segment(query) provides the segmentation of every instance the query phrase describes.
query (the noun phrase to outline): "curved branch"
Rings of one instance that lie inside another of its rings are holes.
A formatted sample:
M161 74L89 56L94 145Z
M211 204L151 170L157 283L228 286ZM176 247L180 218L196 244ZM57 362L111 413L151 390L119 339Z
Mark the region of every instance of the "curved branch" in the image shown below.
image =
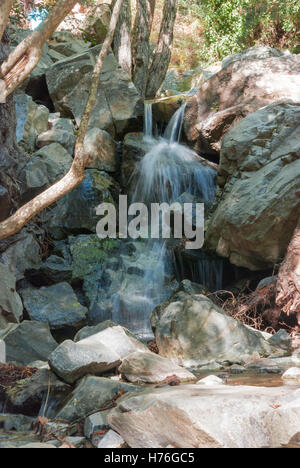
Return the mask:
M51 11L40 27L28 36L14 49L5 62L1 65L0 72L0 77L4 83L4 90L0 96L0 101L4 101L8 95L12 93L25 79L37 65L42 55L42 48L44 44L52 35L63 20L72 9L78 0L61 0Z
M14 3L14 0L1 0L0 11L0 41L1 41L6 25L8 20L9 14Z
M89 94L77 137L75 148L75 157L71 168L67 174L59 181L45 191L23 206L19 210L6 220L0 224L0 241L16 233L35 216L43 210L48 207L77 186L85 179L85 167L90 163L84 149L84 142L91 114L95 104L100 76L104 62L112 43L114 33L119 16L123 0L117 0L113 12L108 32L105 40L94 68Z

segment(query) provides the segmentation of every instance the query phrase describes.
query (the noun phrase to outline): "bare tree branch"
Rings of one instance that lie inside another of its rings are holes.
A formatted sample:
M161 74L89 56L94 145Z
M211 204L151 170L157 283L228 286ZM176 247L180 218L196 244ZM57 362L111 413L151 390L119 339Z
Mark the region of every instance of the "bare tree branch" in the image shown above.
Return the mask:
M78 0L61 0L51 11L41 26L26 38L14 49L5 62L1 65L0 72L0 77L2 81L2 93L0 96L0 102L3 102L9 94L10 94L20 85L36 66L41 58L43 45L52 35L62 21L72 9Z
M14 234L18 231L35 216L81 183L85 176L84 168L88 165L89 161L84 149L84 142L90 118L96 99L100 75L104 62L112 43L114 33L119 16L123 0L117 0L113 12L107 35L94 68L89 94L79 130L75 147L75 157L70 171L59 181L22 207L9 218L0 224L0 241Z
M6 25L8 20L9 14L14 3L14 0L1 0L0 11L0 41L1 41Z

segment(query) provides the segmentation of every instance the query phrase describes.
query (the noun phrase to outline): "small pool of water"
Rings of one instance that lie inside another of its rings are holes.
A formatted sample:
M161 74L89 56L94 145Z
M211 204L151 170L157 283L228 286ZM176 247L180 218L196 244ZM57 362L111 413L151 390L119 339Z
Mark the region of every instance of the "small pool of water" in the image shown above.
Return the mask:
M271 374L265 373L261 374L248 372L243 374L232 374L220 371L222 372L211 372L207 373L202 372L194 373L197 377L199 381L200 380L210 375L215 375L223 379L225 384L232 386L243 386L266 387L280 387L288 385L296 388L300 388L300 385L296 383L289 383L281 378L281 374Z

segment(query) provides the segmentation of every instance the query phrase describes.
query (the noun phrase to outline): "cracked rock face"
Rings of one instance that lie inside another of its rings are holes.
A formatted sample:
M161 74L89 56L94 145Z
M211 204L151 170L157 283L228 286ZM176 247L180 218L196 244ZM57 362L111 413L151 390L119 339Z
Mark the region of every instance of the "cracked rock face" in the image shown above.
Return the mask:
M229 258L231 263L254 270L268 268L281 261L284 256L299 216L300 168L300 103L290 101L271 104L249 115L237 124L226 136L223 142L218 177L219 188L217 197L218 205L209 223L206 239L207 247L216 250L219 255Z
M224 135L243 118L261 108L282 99L289 100L292 96L293 100L300 100L300 55L282 55L282 52L272 49L266 54L249 50L239 55L228 57L222 69L203 84L195 96L188 101L186 109L184 127L187 138L199 152L209 153L213 154L220 151Z
M239 386L235 387L219 384L209 385L184 385L177 387L166 387L155 389L148 389L137 395L127 395L120 400L117 406L108 417L108 422L113 429L119 433L131 448L165 448L169 446L180 448L248 448L279 447L283 444L287 444L293 436L300 431L300 411L299 390L285 387L269 388Z
M101 87L99 87L96 103L91 118L89 128L98 128L107 131L112 137L123 136L126 132L136 128L136 118L143 116L143 105L139 95L128 74L119 68L116 59L112 53L106 58L100 79ZM63 116L74 117L78 126L84 110L90 84L93 67L93 62L90 56L97 56L102 46L97 46L84 53L71 57L56 63L47 71L46 76L49 92L54 104L56 111L61 112Z

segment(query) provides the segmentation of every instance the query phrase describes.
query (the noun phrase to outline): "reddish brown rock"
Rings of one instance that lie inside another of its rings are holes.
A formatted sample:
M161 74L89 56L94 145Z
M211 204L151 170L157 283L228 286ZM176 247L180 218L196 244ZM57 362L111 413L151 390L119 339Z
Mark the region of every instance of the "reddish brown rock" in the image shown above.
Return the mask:
M239 121L249 114L269 104L282 99L300 99L300 55L283 55L266 58L247 59L234 61L214 75L202 85L197 94L188 101L186 109L184 127L187 138L195 146L196 150L208 153L219 152L224 135Z

